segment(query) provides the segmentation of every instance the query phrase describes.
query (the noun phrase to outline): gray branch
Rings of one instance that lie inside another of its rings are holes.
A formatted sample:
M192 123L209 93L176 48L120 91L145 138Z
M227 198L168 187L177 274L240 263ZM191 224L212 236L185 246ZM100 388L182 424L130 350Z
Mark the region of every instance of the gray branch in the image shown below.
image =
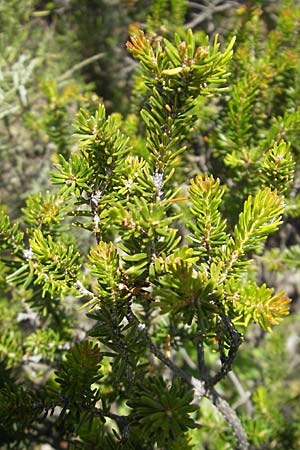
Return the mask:
M229 424L231 427L236 438L237 444L237 450L248 450L249 446L246 434L238 417L235 412L231 407L220 395L215 389L211 388L207 391L205 397L211 401L218 410Z
M249 448L246 434L238 417L235 412L231 407L220 395L214 388L205 386L205 382L188 374L182 369L175 364L162 352L158 348L152 341L147 329L134 314L129 305L126 317L129 323L133 323L142 334L149 349L161 362L172 370L174 374L178 376L194 389L194 399L198 404L202 397L208 398L218 410L229 424L232 429L237 441L237 450L248 450Z

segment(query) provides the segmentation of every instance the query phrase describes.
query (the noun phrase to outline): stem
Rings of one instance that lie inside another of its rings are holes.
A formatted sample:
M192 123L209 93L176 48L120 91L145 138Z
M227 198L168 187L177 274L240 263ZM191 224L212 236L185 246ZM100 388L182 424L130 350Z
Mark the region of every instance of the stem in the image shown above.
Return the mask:
M231 381L236 389L240 397L235 403L232 407L236 409L242 405L245 405L245 407L247 415L251 416L253 413L253 406L250 399L251 395L251 391L245 391L239 379L236 374L232 371L230 372L229 372L228 376Z
M115 421L121 433L122 437L122 439L126 439L129 433L130 424L130 420L129 416L121 415L116 414L111 412L105 412L99 408L95 408L94 410L94 414L103 417L107 417Z
M200 5L195 2L187 1L187 6L201 10L203 12L197 13L191 21L184 25L185 29L194 28L201 23L205 21L210 21L212 26L213 16L215 13L219 13L228 9L236 7L240 4L236 1L220 2L222 4L218 4L218 1L211 2L206 5Z
M137 327L143 334L144 339L149 349L161 362L172 370L176 375L182 379L188 384L195 389L195 393L197 398L199 399L205 395L205 387L204 383L200 380L190 375L171 361L164 353L159 350L157 346L153 343L148 333L146 326L140 322L128 306L128 311L126 315L127 319L130 323L134 323Z
M65 72L57 78L57 81L60 83L73 75L73 73L94 62L102 58L106 54L102 53L98 53L76 64L70 69Z
M210 400L230 425L236 437L237 443L237 450L248 450L249 447L246 434L238 417L235 412L231 407L220 395L213 387L206 387L204 381L203 381L191 376L175 364L159 350L155 344L153 343L145 325L141 323L131 310L129 305L126 317L130 323L134 323L142 333L145 341L149 349L162 363L168 367L178 376L194 389L195 401L199 402L202 397L204 396Z
M211 401L218 410L229 424L231 427L236 438L237 446L236 450L249 450L249 445L247 440L247 436L238 417L235 412L231 407L225 400L221 398L220 394L214 389L210 388L207 392L205 396L207 398Z
M223 341L222 337L219 341L219 349L221 357L221 368L219 372L210 380L210 386L213 386L226 376L231 371L233 363L236 357L239 348L242 342L242 338L240 333L238 332L229 318L223 314L221 317L223 323L226 331L230 338L230 346L227 357L223 346Z
M199 341L197 343L197 352L198 366L198 370L201 378L205 383L206 385L209 384L209 377L207 371L206 364L205 366L204 350L203 343L201 339L199 339Z

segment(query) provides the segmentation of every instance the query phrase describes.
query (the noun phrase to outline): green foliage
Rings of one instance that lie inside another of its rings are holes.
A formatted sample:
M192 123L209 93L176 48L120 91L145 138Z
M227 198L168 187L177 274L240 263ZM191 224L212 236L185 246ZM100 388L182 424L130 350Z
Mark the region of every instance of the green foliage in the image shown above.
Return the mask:
M230 34L220 50L218 35L211 39L190 29L183 23L188 14L189 3L159 0L147 5L140 17L146 18L147 33L134 26L126 48L139 66L130 115L108 114L111 105L102 102L94 109L89 87L70 83L70 75L83 67L80 63L43 81L43 99L26 106L27 91L16 87L29 131L42 110L34 132L51 150L55 169L50 173L54 191L28 196L19 221L11 220L4 209L0 219L1 285L0 305L3 333L0 340L0 430L3 444L23 448L46 442L54 448L128 449L232 448L249 449L245 429L254 448L275 444L280 448L286 416L282 406L285 395L275 401L266 393L275 378L276 367L264 372L266 387L252 380L255 368L239 348L254 322L263 331L271 331L288 313L291 300L280 288L271 288L263 277L260 264L268 265L274 256L272 269L291 269L298 254L297 245L278 252L278 229L298 212L298 145L295 136L299 131L299 109L297 93L298 61L290 54L289 43L293 43L292 53L299 48L298 32L285 11L279 12L277 27L269 33L258 8L243 4L229 23L236 29L237 39ZM97 41L96 27L102 28L99 36L106 36L107 17L94 13L107 2L95 2L95 12L74 0L69 5L78 9L70 19L72 47L70 59L74 62L73 49L82 49L89 42L92 53ZM239 409L237 388L228 385L234 361L238 360L237 373L255 395L242 402L238 413L219 395L216 384ZM58 14L55 2L45 8L45 14L63 25L65 16ZM70 125L72 112L78 101L83 106L78 115L73 136ZM112 71L119 63L106 55L94 55ZM118 2L113 20L118 21L119 7L134 8L135 2ZM34 73L35 59L31 54L26 81ZM291 449L300 436L291 425ZM169 7L175 15L169 25L164 17ZM79 12L86 11L81 30L78 26ZM264 357L253 350L258 365L263 365ZM80 32L80 43L72 33ZM119 110L127 111L126 101ZM295 408L292 419L299 417ZM283 339L279 344L283 355Z
M215 132L210 139L214 144L212 165L217 169L228 188L227 199L228 207L237 213L235 207L236 201L256 192L264 185L289 196L295 187L291 175L297 163L298 146L293 137L299 130L299 101L295 92L299 68L287 43L292 41L297 49L299 45L299 32L290 21L288 29L282 30L283 23L286 23L291 2L287 2L279 13L278 22L273 30L269 33L261 17L264 9L245 6L240 9L241 18L236 20L236 26L239 31L236 48L236 57L231 65L232 81L228 95L223 105ZM282 166L281 174L282 178L278 177L278 166ZM291 152L287 149L292 139ZM296 6L295 13L299 13Z
M20 245L23 239L23 233L18 230L18 224L16 223L12 225L9 217L2 211L0 219L1 220L0 225L0 236L1 242L0 240L1 249L5 250L8 248L15 252L19 251L21 249Z
M8 282L13 282L18 283L23 282L28 286L33 280L34 284L42 285L42 294L43 298L48 292L53 297L61 295L77 281L77 273L80 267L79 258L79 253L74 251L74 246L54 242L51 236L45 238L39 229L33 233L33 238L29 240L30 246L29 254L25 254L25 258L29 260L24 264L15 272L8 277Z
M93 175L97 174L95 181L96 187L102 178L107 178L108 174L113 176L114 170L117 170L117 164L120 159L125 157L128 153L127 138L121 134L117 125L114 120L113 116L106 117L106 112L103 105L99 105L98 111L96 112L95 116L91 116L83 111L78 116L77 129L77 133L82 143L82 150L86 157L90 166L94 171Z
M56 373L57 376L56 381L60 386L61 393L66 402L66 407L70 408L69 404L76 404L80 408L88 407L88 408L96 402L95 390L90 387L102 377L99 375L100 363L102 356L98 346L88 341L84 342L79 344L77 343L66 356L66 360L62 363L60 368Z
M176 1L172 0L154 0L152 3L149 18L148 16L147 26L150 32L152 31L154 32L166 30L171 31L175 30L182 27L184 21L186 10L186 2L183 0ZM170 15L172 22L166 18Z
M51 328L47 329L39 329L34 333L28 335L24 342L24 348L27 354L32 357L36 357L46 361L51 361L57 357L56 354L58 351L60 346L63 346L64 342L61 337L59 333Z
M237 285L229 281L227 288L229 292L229 297L231 297L236 310L240 312L240 316L235 317L235 322L247 326L251 320L258 322L261 327L266 330L271 331L270 325L274 325L280 322L282 316L289 315L289 304L292 299L285 297L283 291L273 295L274 290L266 287L265 283L259 287L254 283L250 281L243 285L238 293Z
M294 163L293 158L289 150L289 146L286 142L282 141L279 144L275 143L273 148L268 152L266 157L262 165L262 179L264 180L264 184L278 190L281 193L285 193L290 187L292 183L294 167Z
M47 191L44 196L40 193L33 194L26 199L26 207L22 210L24 217L24 221L28 227L29 230L33 230L40 229L44 235L48 235L54 232L55 229L59 229L66 213L66 207L64 203L63 197L54 195Z
M151 157L151 162L158 172L164 171L177 156L185 150L185 146L182 146L182 136L187 137L192 130L194 119L193 111L199 95L212 95L222 90L221 86L225 81L228 74L225 67L232 55L233 38L222 55L219 51L219 45L216 37L212 49L208 46L196 48L195 39L190 29L186 36L186 41L181 41L179 34L175 36L176 47L169 41L165 39L162 46L159 42L153 50L150 40L146 39L142 32L132 37L127 44L128 49L140 63L145 73L144 79L147 89L151 91L146 108L142 109L141 115L147 127L147 144Z
M97 247L92 249L89 258L92 263L89 267L90 267L92 275L98 279L100 299L104 304L107 300L115 302L122 301L122 289L120 289L122 278L122 274L120 268L119 256L116 248L110 243L100 242Z
M146 380L146 382L137 387L137 391L133 391L133 398L128 400L128 405L133 408L132 419L132 424L144 434L148 435L152 442L156 442L160 446L170 443L178 438L189 428L195 428L195 423L189 416L190 413L197 409L197 406L190 404L193 398L192 392L178 379L174 380L169 390L165 381L161 378L157 378L151 377Z
M24 436L26 442L26 430L30 424L38 418L41 417L44 411L44 404L41 392L37 392L27 386L6 384L1 388L0 399L1 404L0 417L1 443L9 445L18 436L17 440L21 440Z
M209 259L217 253L217 248L225 244L226 244L226 220L222 218L219 208L225 190L219 187L220 183L218 179L214 180L213 176L208 177L206 173L204 178L199 175L191 183L190 194L190 198L193 205L191 211L196 220L196 223L191 222L192 234L190 238L196 247L200 254Z
M92 175L92 169L79 158L77 154L71 156L69 162L61 155L59 156L60 164L57 164L56 167L59 171L58 173L53 173L51 180L53 184L58 185L63 185L58 194L69 194L74 192L79 193L85 189L89 189L88 185L85 181L87 177Z
M245 390L252 386L253 396L253 408L251 417L244 415L243 422L246 429L252 446L258 449L263 449L273 446L281 450L287 447L296 449L299 444L299 431L296 424L299 413L298 401L299 397L299 384L297 375L299 366L296 355L298 343L296 338L299 328L299 317L295 315L288 318L274 330L273 334L267 334L263 337L259 347L255 343L250 343L244 354L237 357L237 373L242 381ZM253 374L241 373L241 369L247 364L247 357L255 363L257 373L256 380L253 387ZM244 357L244 362L240 359Z

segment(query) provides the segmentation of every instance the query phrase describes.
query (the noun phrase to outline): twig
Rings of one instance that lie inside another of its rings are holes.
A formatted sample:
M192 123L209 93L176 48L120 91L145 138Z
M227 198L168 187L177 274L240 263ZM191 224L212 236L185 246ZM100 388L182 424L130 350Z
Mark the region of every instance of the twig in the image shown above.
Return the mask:
M206 367L205 363L204 354L203 341L200 339L197 343L197 350L198 368L201 379L205 382L206 386L209 382L209 378Z
M189 355L184 347L180 348L180 353L183 359L188 366L193 370L197 369L197 365Z
M207 391L205 396L211 401L227 421L231 427L236 437L237 445L237 450L249 450L249 445L247 440L247 436L238 417L235 412L231 407L219 394L216 390L212 388Z
M84 67L102 58L106 54L102 53L98 53L76 64L70 69L65 72L57 78L57 82L60 83L64 81L68 78L72 76L74 72L81 70Z
M145 325L141 323L131 310L130 306L128 306L128 310L126 315L127 319L130 323L134 323L143 335L149 349L159 360L173 371L175 375L176 375L182 379L190 386L194 389L195 401L199 402L200 399L204 396L210 400L228 422L232 429L237 439L237 450L248 450L249 447L246 434L238 417L235 412L227 402L223 399L221 397L217 391L211 387L207 387L203 381L191 376L181 369L162 353L152 341Z
M121 433L122 437L122 439L126 439L128 437L130 425L130 420L129 416L124 415L120 415L110 412L105 412L102 410L98 408L94 408L94 414L103 417L107 417L115 421Z
M187 1L186 5L188 6L186 7L194 8L200 10L206 9L205 8L206 6L202 4L197 3L192 1Z
M194 28L198 25L206 20L212 19L213 15L216 13L224 11L238 5L238 2L234 1L230 2L232 1L221 4L216 4L212 3L206 6L205 8L203 5L201 9L199 6L199 4L197 9L200 9L204 12L196 14L196 16L189 22L185 25L185 29ZM188 6L197 7L195 6L197 5L192 2L188 2Z
M229 379L231 380L237 391L240 397L239 398L232 407L235 409L242 405L245 405L246 410L247 414L251 416L252 412L253 412L253 408L252 404L250 400L251 392L249 391L245 391L242 386L239 379L236 374L232 370L228 375Z
M242 342L242 338L240 333L238 332L229 318L223 314L221 318L226 330L229 335L230 339L230 346L227 357L223 346L223 341L221 338L219 341L219 347L221 363L221 368L219 372L210 380L210 386L213 386L226 376L231 369L232 369L232 365L236 357L238 349Z
M189 385L195 389L195 394L198 399L202 398L205 394L205 387L204 382L192 376L191 376L175 364L162 352L158 348L152 341L148 333L146 326L140 322L134 314L129 305L128 310L126 316L128 321L135 324L137 328L141 331L145 341L147 345L150 350L161 362L168 367L179 377L186 381Z

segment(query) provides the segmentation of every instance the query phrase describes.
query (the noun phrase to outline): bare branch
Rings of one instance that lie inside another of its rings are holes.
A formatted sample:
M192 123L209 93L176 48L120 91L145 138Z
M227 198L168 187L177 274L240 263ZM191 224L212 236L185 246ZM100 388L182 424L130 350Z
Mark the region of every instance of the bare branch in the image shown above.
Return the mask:
M195 17L189 22L185 25L185 29L194 28L198 25L206 20L212 20L214 14L230 9L239 5L240 4L236 1L219 2L217 1L215 2L211 2L206 5L200 5L194 2L188 2L188 6L201 10L202 12L195 14Z
M228 373L228 377L232 382L236 389L239 395L239 398L232 407L236 409L242 405L245 405L246 410L247 414L251 416L251 415L253 411L253 406L251 400L250 402L251 392L249 391L245 391L239 379L236 374L232 371Z
M81 70L84 67L95 62L102 58L106 54L102 53L98 53L76 64L71 68L62 74L57 78L58 83L60 83L64 81L72 76L74 72Z
M197 348L198 368L201 379L206 383L204 384L209 384L209 377L205 363L204 353L204 349L202 340L199 340L197 344Z
M248 450L249 446L246 434L238 417L235 412L231 407L225 400L221 398L220 394L212 388L207 391L205 397L210 400L230 425L236 437L237 445L237 450Z

